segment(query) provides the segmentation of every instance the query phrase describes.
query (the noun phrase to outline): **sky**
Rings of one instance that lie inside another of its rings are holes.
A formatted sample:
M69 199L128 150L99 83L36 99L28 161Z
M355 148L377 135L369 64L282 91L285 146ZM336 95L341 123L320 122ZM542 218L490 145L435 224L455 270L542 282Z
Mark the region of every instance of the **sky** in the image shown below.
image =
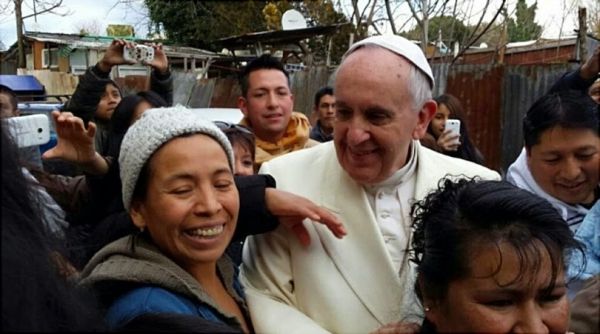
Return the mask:
M99 26L103 36L107 24L133 24L137 37L145 37L147 32L147 20L142 4L144 0L128 0L129 4L121 4L116 0L63 0L63 11L68 10L70 14L66 16L60 16L49 14L39 15L36 22L33 17L25 20L25 28L29 31L36 31L70 33L75 33L79 31L78 27L85 24ZM562 36L571 34L577 23L577 5L594 0L538 0L538 9L536 15L536 20L544 29L543 38L557 38L559 34L561 23L564 17ZM11 0L0 0L0 23L0 40L7 48L16 41L16 24L11 8L2 10L13 1ZM491 0L491 8L496 8L501 0ZM23 9L24 16L33 11L24 4ZM509 13L517 0L507 0L509 5ZM484 0L476 0L474 6L482 6ZM565 4L570 7L570 12L564 13ZM527 0L528 5L533 4L535 0ZM29 5L33 0L23 0ZM477 12L477 8L473 8L473 12Z

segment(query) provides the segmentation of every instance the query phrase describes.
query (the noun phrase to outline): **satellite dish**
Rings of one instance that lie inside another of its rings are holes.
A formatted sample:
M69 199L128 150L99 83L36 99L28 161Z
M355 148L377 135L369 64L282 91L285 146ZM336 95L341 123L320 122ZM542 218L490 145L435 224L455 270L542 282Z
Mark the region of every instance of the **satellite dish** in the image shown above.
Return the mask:
M290 9L285 12L282 16L282 26L283 30L289 30L302 29L307 27L306 21L302 14L298 10Z

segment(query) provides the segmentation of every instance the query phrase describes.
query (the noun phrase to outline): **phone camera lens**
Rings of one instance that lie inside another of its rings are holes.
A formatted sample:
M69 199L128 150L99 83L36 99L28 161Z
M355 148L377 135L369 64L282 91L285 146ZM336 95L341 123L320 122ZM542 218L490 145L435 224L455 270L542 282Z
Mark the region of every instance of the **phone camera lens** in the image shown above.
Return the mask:
M43 129L42 128L38 128L37 132L38 130L38 133L42 133L43 131Z

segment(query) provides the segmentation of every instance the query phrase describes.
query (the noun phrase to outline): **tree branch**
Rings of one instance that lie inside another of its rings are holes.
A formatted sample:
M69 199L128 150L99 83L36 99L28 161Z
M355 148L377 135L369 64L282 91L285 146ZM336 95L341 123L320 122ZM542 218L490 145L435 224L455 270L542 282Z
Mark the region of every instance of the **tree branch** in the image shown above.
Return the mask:
M451 66L455 63L457 59L465 53L467 49L475 43L482 36L486 33L493 24L497 18L498 16L502 11L506 2L506 0L502 0L502 2L499 7L499 8L496 13L492 19L482 31L477 35L475 39L472 40L461 50L459 52L453 59L450 65Z
M389 21L392 31L394 35L397 35L397 31L395 25L394 18L392 13L390 4L390 0L384 0L385 5L387 14L389 19Z
M407 2L408 4L413 17L414 17L417 22L418 25L422 27L423 24L421 20L418 16L415 9L412 4L410 0L407 0Z
M50 12L56 15L64 16L68 15L68 13L64 13L64 14L53 12L53 10L61 6L62 4L62 0L59 0L58 2L51 5L51 7L42 9L41 11L38 11L28 15L23 16L22 19L23 20L27 18L32 17L36 15L39 15Z

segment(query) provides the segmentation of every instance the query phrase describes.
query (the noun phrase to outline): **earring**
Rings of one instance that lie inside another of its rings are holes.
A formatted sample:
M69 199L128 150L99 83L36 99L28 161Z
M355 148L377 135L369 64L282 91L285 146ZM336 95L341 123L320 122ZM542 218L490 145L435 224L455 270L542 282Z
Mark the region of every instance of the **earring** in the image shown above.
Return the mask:
M143 233L145 229L145 227L143 226L141 227L140 228L140 233Z
M425 312L429 312L431 310L430 307L426 306L425 305L424 310Z

